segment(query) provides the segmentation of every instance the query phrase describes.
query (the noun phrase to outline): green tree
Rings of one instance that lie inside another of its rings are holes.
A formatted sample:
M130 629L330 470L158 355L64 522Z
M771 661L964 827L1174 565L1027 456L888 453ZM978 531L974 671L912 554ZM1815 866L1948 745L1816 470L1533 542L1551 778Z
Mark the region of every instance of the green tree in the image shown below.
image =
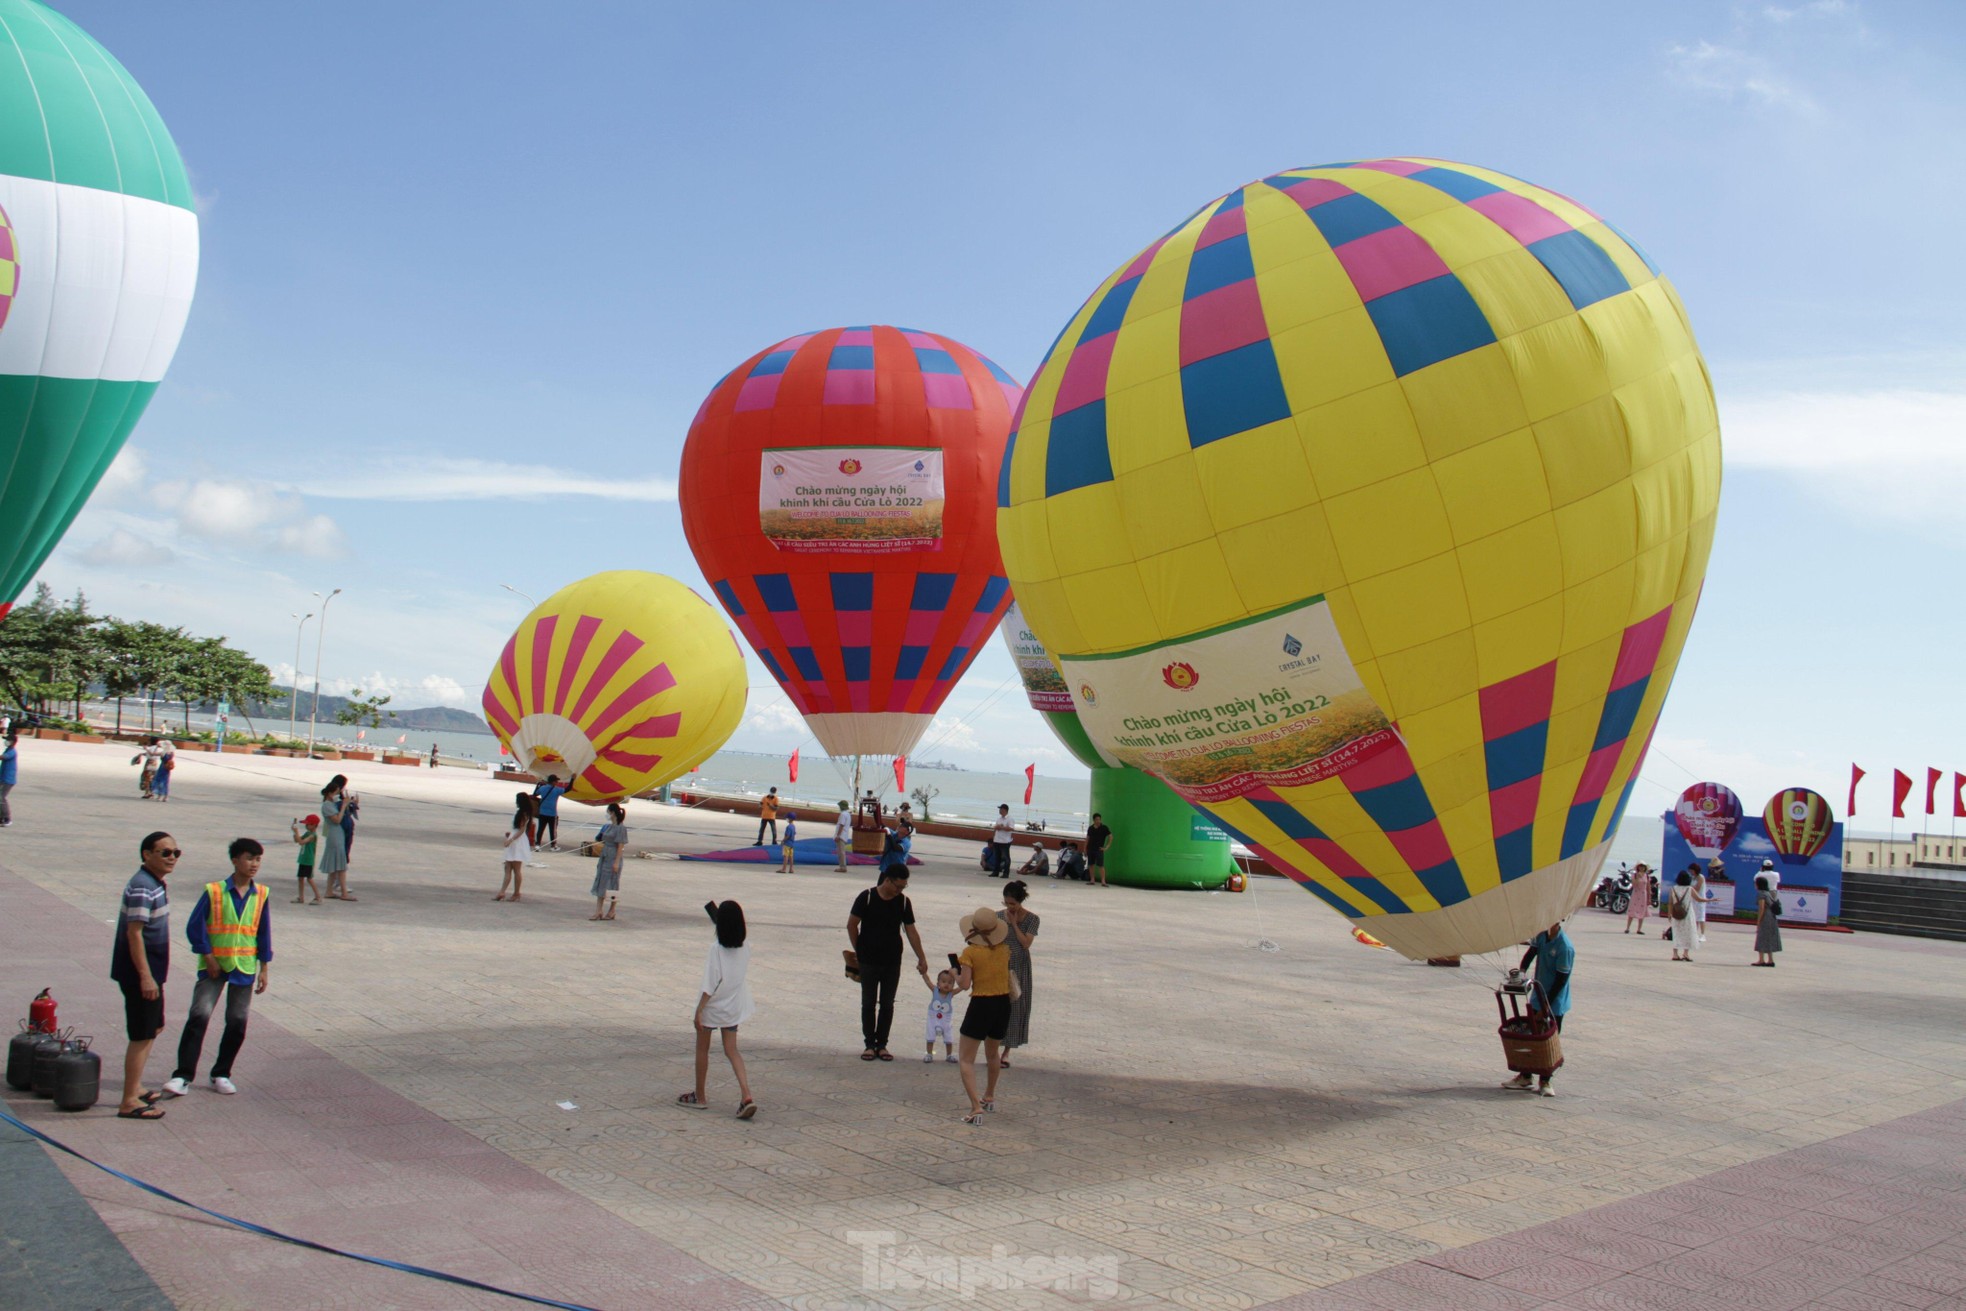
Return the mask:
M352 688L349 700L335 712L336 723L351 726L380 727L385 717L394 720L396 712L383 709L393 698L386 694L364 698L361 688Z

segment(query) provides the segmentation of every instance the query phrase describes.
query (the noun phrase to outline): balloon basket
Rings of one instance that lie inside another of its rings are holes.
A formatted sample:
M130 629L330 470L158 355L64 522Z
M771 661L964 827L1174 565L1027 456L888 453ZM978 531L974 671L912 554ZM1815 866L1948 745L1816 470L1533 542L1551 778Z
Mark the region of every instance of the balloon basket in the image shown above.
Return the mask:
M1537 1005L1542 996L1540 985L1534 984L1526 1012L1520 995L1496 989L1495 996L1501 1022L1498 1029L1507 1068L1515 1073L1542 1076L1553 1074L1564 1062L1559 1033L1545 1005Z

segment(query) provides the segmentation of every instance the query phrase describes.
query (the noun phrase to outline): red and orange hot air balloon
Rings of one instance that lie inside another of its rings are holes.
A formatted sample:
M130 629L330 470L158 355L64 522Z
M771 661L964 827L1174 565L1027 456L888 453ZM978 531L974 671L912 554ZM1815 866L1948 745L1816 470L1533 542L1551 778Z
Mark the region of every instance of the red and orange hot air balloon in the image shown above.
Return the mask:
M1769 799L1763 813L1764 824L1781 862L1786 865L1806 865L1822 848L1831 834L1835 822L1832 808L1824 797L1810 789L1797 787L1782 790Z
M692 424L682 456L680 498L684 527L695 558L726 610L831 756L905 756L920 739L945 697L996 627L1009 601L993 522L998 475L1019 387L999 366L953 339L917 330L877 326L829 329L788 338L744 361L710 392Z

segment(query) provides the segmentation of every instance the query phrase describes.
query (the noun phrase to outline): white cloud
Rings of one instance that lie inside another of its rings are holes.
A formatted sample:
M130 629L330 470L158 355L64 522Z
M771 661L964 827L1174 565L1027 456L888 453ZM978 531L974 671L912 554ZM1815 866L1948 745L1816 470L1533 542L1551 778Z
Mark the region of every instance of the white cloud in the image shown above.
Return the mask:
M157 544L125 529L116 528L90 545L76 552L77 558L86 564L98 567L139 567L149 565L166 565L175 561L175 553L168 547Z
M1720 403L1725 462L1729 468L1768 470L1786 474L1811 494L1856 516L1885 517L1966 540L1966 529L1957 508L1966 497L1966 392L1906 389L1868 391L1793 391Z
M804 738L808 732L802 717L778 689L761 690L753 686L743 727L751 731L776 735L792 733Z
M671 479L652 477L612 477L571 472L549 464L525 465L464 458L431 456L393 457L350 462L360 470L287 486L289 490L323 498L409 502L467 501L585 496L609 500L658 503L677 501L677 484Z
M1672 76L1683 85L1701 91L1815 118L1822 111L1813 99L1783 76L1769 58L1745 49L1701 40L1689 45L1671 47L1668 52Z
M241 480L199 479L194 481L168 480L153 484L140 494L147 505L173 514L177 529L185 536L253 552L270 551L316 559L339 559L347 554L346 536L336 522L324 514L309 514L300 497L280 492L269 484Z

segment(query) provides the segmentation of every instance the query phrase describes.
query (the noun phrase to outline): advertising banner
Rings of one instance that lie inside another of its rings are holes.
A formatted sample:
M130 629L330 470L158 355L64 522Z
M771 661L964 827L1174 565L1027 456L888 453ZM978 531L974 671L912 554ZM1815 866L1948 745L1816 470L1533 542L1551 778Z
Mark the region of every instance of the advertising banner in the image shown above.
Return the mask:
M1720 855L1724 881L1709 884L1721 897L1710 906L1709 915L1735 913L1752 916L1756 908L1755 878L1761 875L1764 860L1773 863L1779 876L1784 922L1827 923L1840 916L1843 850L1843 825L1833 822L1812 855L1800 863L1785 862L1776 837L1771 836L1762 817L1748 816L1740 822L1738 835ZM1664 814L1664 838L1660 864L1663 885L1670 887L1676 874L1698 859L1693 848L1675 826L1673 811Z
M1194 812L1191 817L1189 837L1194 841L1214 841L1229 842L1229 835L1200 812Z
M942 452L932 447L840 447L766 448L762 453L759 514L762 531L777 549L796 552L839 551L872 554L939 548L943 530L944 480Z
M1031 706L1039 711L1070 712L1075 708L1063 675L1048 657L1043 646L1030 631L1017 604L1013 601L1007 611L1003 624L1003 631Z
M1192 804L1213 804L1265 788L1302 786L1341 774L1400 741L1384 711L1365 690L1343 645L1323 596L1191 637L1111 655L1066 657L1061 662L1066 682L1090 737L1123 763L1156 775ZM1223 687L1261 687L1250 697L1220 695Z

